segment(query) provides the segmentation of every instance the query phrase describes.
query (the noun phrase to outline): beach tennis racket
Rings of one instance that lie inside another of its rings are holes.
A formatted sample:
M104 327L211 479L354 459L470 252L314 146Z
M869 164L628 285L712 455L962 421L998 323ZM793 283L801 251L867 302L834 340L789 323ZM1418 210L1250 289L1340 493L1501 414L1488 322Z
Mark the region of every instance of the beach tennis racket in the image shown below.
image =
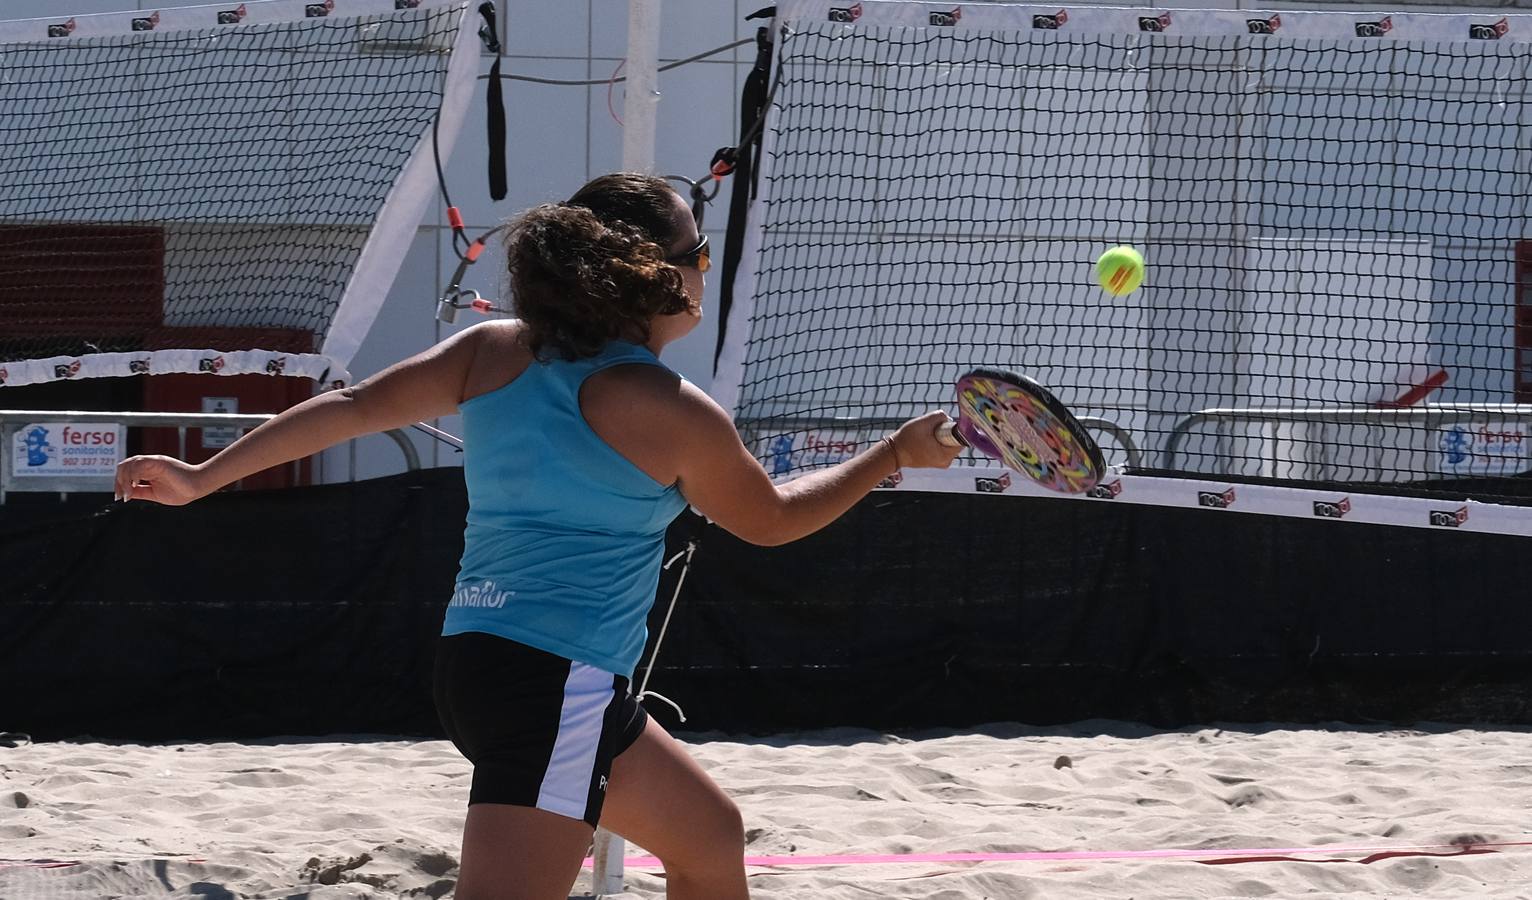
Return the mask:
M966 445L1050 490L1068 494L1084 493L1095 486L1106 469L1101 450L1084 427L1054 395L1034 380L1012 372L981 367L962 376L956 383L959 411L957 422L939 428L938 439L949 446Z

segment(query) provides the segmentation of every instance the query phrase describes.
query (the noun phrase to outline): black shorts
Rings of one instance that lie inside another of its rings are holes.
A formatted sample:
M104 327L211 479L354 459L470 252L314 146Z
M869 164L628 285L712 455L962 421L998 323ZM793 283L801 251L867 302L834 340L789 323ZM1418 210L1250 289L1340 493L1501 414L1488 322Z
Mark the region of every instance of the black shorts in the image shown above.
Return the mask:
M647 714L630 692L626 678L497 636L472 632L441 637L437 647L434 683L435 706L448 737L474 766L469 802L505 804L543 809L597 826L613 759L637 741L647 722Z

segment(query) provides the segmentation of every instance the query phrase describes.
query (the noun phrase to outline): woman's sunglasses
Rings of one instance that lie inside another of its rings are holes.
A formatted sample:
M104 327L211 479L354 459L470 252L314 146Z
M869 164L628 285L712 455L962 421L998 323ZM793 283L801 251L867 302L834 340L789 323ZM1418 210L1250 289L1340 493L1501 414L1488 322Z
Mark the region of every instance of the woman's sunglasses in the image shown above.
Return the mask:
M672 265L695 268L703 274L710 270L710 250L709 241L707 235L702 235L700 241L697 246L690 250L674 256L668 257L666 261Z

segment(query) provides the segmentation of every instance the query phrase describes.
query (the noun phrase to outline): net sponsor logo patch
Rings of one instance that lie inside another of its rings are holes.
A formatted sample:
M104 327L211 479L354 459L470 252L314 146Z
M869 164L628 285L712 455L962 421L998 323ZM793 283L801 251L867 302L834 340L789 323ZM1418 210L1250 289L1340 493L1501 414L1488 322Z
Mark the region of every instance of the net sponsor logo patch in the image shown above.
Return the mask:
M1158 16L1138 17L1138 26L1141 32L1161 33L1170 29L1172 20L1168 11Z
M1468 35L1471 40L1497 40L1506 35L1510 29L1508 19L1504 17L1494 24L1470 24Z
M1034 15L1032 23L1034 29L1057 30L1061 28L1068 22L1069 18L1066 10L1061 10L1051 15L1042 14Z
M9 375L8 371L5 367L0 367L0 385L6 384Z
M242 4L235 9L219 11L216 17L217 24L224 25L239 24L247 15L246 5Z
M974 481L976 491L983 493L1002 493L1010 487L1012 482L1009 473L1002 473L998 478L986 477L976 477Z
M1246 19L1248 34L1274 34L1280 29L1282 24L1280 15L1274 15L1266 19Z
M863 11L862 4L858 3L848 7L831 7L828 12L828 20L832 22L847 23L856 22L861 16Z
M1198 505L1202 507L1223 509L1232 507L1236 499L1235 488L1231 487L1221 492L1207 491L1198 491Z
M149 374L151 369L151 361L148 359L137 359L129 361L129 373L136 375Z
M51 38L56 38L67 37L74 32L76 25L76 19L72 17L63 23L49 24L47 27L47 36Z
M928 21L930 25L942 27L951 27L956 25L960 20L962 16L961 7L955 7L949 11L932 11L928 13Z
M265 366L265 373L272 375L279 375L283 374L285 370L286 358L276 358L268 360Z
M145 17L138 17L131 20L131 30L135 32L142 32L153 31L158 25L160 21L160 13L156 10L152 15Z
M1456 528L1468 521L1469 513L1466 505L1454 511L1438 510L1429 511L1428 521L1431 526Z
M1087 492L1087 496L1094 499L1111 500L1116 499L1123 491L1121 480L1114 480L1110 482L1100 482Z
M882 489L892 489L897 487L902 482L903 478L902 472L896 471L879 482L876 487Z
M305 17L327 17L333 10L335 5L334 0L325 0L321 3L310 3L305 6Z
M1336 501L1314 501L1312 505L1314 517L1340 519L1351 511L1351 503L1348 496Z
M56 365L54 368L54 378L67 379L72 378L77 375L81 367L81 361L77 359L67 364Z
M225 359L221 356L216 357L202 358L198 360L198 371L206 373L217 373L225 366Z
M1387 35L1392 29L1391 17L1386 16L1380 20L1372 22L1359 22L1355 24L1355 33L1357 37L1381 37Z
M397 10L402 10L418 8L421 0L395 0L394 8Z

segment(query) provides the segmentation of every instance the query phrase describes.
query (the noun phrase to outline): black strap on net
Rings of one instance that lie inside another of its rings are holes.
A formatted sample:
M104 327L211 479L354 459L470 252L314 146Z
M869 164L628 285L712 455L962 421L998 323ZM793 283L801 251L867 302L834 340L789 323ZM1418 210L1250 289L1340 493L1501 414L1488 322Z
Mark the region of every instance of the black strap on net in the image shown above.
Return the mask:
M735 190L731 198L720 278L720 300L717 337L713 364L715 373L727 333L727 324L734 297L734 281L742 254L747 211L757 192L758 180L754 163L759 153L764 122L774 90L768 88L774 47L769 26L760 26L756 32L757 56L754 66L746 79L741 96L741 140L737 147L719 151L715 158L715 171L722 155L729 154L725 161L737 177ZM776 7L768 7L746 16L746 20L775 17Z
M664 177L687 185L696 226L701 232L707 204L716 197L724 177L737 174L750 180L749 190L736 191L731 199L721 286L722 292L719 349L732 298L732 284L741 256L746 209L757 190L753 161L758 152L766 113L775 90L775 83L768 87L772 56L770 29L763 26L757 32L758 57L747 79L742 106L742 134L739 144L715 151L707 175L695 180L678 174ZM472 309L483 314L511 312L473 290L460 287L468 269L481 255L487 239L507 227L503 223L470 240L458 210L451 205L438 157L437 164L440 189L447 206L448 221L454 232L454 249L460 261L438 301L436 318L443 323L455 323L457 310ZM775 17L776 7L768 7L746 16L746 20ZM490 48L498 51L498 42Z
M486 95L487 110L488 180L491 199L495 201L503 200L507 193L506 136L506 117L500 68L503 52L498 36L495 4L489 0L480 4L478 10L485 23L479 33L487 48L496 55L490 69Z
M502 47L498 38L495 4L487 0L477 9L484 21L477 33L485 47L497 56L492 67L487 99L489 178L492 200L502 200L506 193L505 137L506 133L504 104L500 84L499 64ZM499 229L494 229L480 236L476 241L469 239L461 213L451 200L444 173L439 140L440 109L432 123L433 160L438 180L438 188L445 205L449 224L453 232L453 249L461 262L448 292L454 292L465 270L482 252L484 239ZM450 323L454 318L448 317L441 320Z

